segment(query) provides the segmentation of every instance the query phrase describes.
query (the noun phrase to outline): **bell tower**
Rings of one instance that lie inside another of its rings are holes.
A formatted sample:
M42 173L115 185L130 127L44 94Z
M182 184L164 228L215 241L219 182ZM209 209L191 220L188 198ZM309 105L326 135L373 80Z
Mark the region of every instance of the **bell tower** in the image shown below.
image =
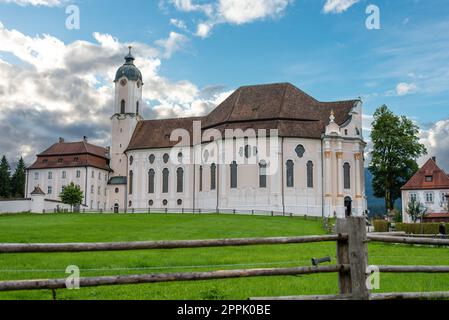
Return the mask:
M111 140L111 166L114 171L114 176L126 177L127 160L124 153L128 146L137 124L140 121L144 119L140 115L142 104L142 88L143 84L141 71L134 65L135 59L131 52L132 47L129 47L129 53L125 57L125 62L118 70L114 81L115 85L115 91L114 112L111 118L112 125Z

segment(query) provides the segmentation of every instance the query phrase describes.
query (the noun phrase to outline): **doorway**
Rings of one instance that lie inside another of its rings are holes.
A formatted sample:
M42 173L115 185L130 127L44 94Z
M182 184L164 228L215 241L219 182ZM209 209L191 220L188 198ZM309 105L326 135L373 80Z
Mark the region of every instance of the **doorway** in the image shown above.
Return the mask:
M349 197L345 197L344 201L345 211L345 216L347 217L351 217L352 215L352 199Z
M119 205L117 202L114 206L114 213L119 213Z

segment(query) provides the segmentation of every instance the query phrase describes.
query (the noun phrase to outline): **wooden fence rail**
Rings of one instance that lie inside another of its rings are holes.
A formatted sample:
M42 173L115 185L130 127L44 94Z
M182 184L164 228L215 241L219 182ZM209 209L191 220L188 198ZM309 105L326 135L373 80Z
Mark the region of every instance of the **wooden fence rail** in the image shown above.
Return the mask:
M255 245L269 245L292 244L339 241L348 240L348 234L340 234L338 235L306 236L298 237L255 238L208 240L192 240L170 241L127 242L103 243L76 243L54 244L0 244L0 253L47 253L77 252L100 251L115 251L138 250L161 249L201 248L208 247L250 246Z
M442 239L420 238L413 238L405 236L395 236L375 235L371 234L366 237L371 241L380 242L403 244L413 244L432 245L449 246L449 239Z

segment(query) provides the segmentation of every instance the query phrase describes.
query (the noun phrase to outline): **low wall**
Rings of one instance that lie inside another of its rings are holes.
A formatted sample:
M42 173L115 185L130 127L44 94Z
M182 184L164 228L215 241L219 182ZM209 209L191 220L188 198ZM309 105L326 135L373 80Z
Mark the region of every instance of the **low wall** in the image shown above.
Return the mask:
M19 199L15 200L0 200L0 214L3 213L16 213L29 212L31 207L31 199Z

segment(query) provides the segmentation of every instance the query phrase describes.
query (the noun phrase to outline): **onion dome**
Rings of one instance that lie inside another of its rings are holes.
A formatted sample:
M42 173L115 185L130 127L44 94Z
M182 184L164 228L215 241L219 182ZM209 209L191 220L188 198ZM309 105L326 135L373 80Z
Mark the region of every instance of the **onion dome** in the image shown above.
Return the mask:
M140 80L142 83L142 75L140 71L134 64L135 57L132 55L131 51L132 47L130 45L128 55L125 56L125 63L118 69L114 82L115 82L119 81L122 77L126 77L128 80L132 81L136 81Z

